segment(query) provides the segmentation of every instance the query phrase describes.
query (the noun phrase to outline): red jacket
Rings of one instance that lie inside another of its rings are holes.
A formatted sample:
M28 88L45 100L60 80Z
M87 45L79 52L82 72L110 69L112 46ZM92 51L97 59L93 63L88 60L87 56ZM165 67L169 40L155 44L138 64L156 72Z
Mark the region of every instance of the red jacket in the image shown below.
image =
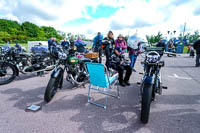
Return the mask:
M122 40L122 41L117 39L115 42L115 49L117 47L121 47L122 49L123 54L124 52L124 50L127 49L127 45L125 41L126 40Z

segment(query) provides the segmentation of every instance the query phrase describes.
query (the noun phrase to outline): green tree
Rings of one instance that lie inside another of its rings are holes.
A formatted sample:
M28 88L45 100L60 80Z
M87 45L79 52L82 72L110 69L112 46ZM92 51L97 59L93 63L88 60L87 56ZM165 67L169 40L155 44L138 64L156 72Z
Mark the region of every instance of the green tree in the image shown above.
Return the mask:
M22 30L26 33L24 34L28 37L37 37L39 34L39 27L36 25L32 23L28 22L24 22L23 24L22 22L21 28L22 26Z
M149 44L151 44L151 45L156 42L155 40L155 36L153 35L148 36L150 35L146 35L146 38Z
M25 22L20 25L17 21L8 20L4 19L0 19L0 44L8 42L6 41L13 42L25 43L28 41L36 41L40 40L43 41L47 41L50 37L54 37L57 38L58 41L62 39L66 36L65 32L59 31L58 31L52 27L50 27L44 26L40 27L34 24L29 22ZM71 36L71 33L70 34Z
M158 32L158 33L155 37L154 39L155 43L161 41L159 40L163 39L163 34L162 36L161 32Z
M189 42L192 43L198 40L199 38L200 40L200 35L198 30L196 31L190 36L189 37Z
M0 34L0 38L1 42L5 43L9 41L11 41L11 39L12 39L10 34L6 32L2 32L1 30Z
M195 32L191 34L192 33L187 33L186 36L185 34L183 38L183 34L180 34L178 38L179 40L183 41L184 39L188 39L190 44L191 43L192 43L199 39L200 39L199 31L198 30L196 31Z
M10 34L9 30L10 31L12 32L13 31L9 29L13 29L20 30L21 28L17 21L8 20L4 19L0 19L0 31L7 32Z
M157 43L158 42L162 39L163 39L163 34L162 36L161 32L157 32L159 33L156 35L146 35L146 40L147 38L148 43L152 45L153 43Z
M42 25L41 30L45 32L45 37L47 38L56 37L57 36L57 32L53 27L49 27L43 26Z

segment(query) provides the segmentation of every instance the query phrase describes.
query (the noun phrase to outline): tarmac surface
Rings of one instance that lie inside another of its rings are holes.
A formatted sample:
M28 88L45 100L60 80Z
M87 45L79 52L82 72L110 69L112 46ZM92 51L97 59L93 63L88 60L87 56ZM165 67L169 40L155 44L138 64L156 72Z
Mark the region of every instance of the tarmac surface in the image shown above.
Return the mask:
M47 104L43 101L44 94L46 86L50 77L48 73L43 77L38 77L33 74L21 75L13 82L7 85L0 86L0 133L135 133L200 133L200 67L198 68L194 67L195 63L195 59L187 57L189 55L182 55L175 58L164 57L165 62L165 66L162 70L162 81L165 86L168 86L168 90L163 90L163 95L157 95L156 101L151 104L151 109L149 123L145 125L140 122L139 86L136 83L140 81L142 75L138 73L143 71L140 62L144 59L140 56L137 61L136 66L137 72L133 72L131 79L131 87L120 88L120 99L109 97L107 109L104 109L87 103L88 84L85 88L82 87L74 89L72 85L65 80L63 89L59 91L51 102ZM42 105L42 110L35 113L31 112L25 112L25 109L31 104L37 104ZM100 103L104 102L104 95L95 93L93 91L93 96L95 96L95 100Z

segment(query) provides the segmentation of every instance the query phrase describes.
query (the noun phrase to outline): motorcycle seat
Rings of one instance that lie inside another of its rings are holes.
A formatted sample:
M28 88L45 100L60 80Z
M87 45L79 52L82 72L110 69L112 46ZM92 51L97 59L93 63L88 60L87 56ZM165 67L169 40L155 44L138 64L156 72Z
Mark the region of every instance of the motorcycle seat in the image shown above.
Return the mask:
M91 62L91 59L87 58L81 58L80 60L83 62Z
M40 56L44 56L46 54L41 53L37 53L32 55L34 57Z
M21 53L18 55L26 57L30 57L30 54L26 53Z

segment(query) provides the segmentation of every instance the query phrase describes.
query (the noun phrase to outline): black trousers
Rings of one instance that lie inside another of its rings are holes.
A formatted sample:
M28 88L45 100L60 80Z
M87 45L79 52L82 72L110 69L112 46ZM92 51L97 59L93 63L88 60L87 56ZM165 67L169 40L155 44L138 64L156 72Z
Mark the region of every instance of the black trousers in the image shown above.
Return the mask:
M197 54L196 57L196 66L199 67L200 65L200 54Z
M102 51L101 47L95 47L94 50L95 53L96 51L99 55L99 63L103 62L102 61Z
M105 64L107 68L109 68L110 62L110 58L112 53L112 49L106 48L105 51L106 59L106 63Z
M131 66L127 65L118 65L117 68L117 70L119 74L119 81L120 83L124 82L128 82L132 73L132 69ZM124 78L124 71L126 71L125 76Z

